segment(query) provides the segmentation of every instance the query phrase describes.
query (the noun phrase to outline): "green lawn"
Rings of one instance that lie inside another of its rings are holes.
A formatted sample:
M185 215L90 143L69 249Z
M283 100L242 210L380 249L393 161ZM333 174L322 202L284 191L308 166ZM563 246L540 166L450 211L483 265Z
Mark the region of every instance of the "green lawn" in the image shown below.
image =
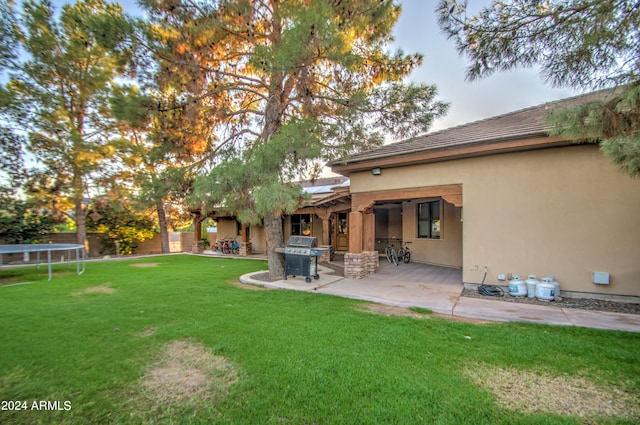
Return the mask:
M233 284L241 274L266 268L265 262L185 256L166 256L122 261L87 263L86 272L79 277L62 265L55 266L53 280L47 283L46 268L0 269L0 329L0 423L31 424L149 423L304 424L627 424L640 422L640 334L528 324L472 324L437 318L424 309L413 317L376 315L366 309L367 303L325 295L279 290L252 290ZM34 283L11 286L7 283L22 281Z

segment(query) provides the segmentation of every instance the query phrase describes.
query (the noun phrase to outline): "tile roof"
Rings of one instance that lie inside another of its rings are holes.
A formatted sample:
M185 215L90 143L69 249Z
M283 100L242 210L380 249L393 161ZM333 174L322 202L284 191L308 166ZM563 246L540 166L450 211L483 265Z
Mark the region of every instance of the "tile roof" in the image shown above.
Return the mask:
M612 88L556 101L481 120L439 131L419 136L406 140L382 146L375 149L355 154L344 160L330 161L329 166L340 166L377 159L433 151L454 149L483 144L548 136L550 127L546 119L548 113L554 109L571 106L602 99L613 92Z

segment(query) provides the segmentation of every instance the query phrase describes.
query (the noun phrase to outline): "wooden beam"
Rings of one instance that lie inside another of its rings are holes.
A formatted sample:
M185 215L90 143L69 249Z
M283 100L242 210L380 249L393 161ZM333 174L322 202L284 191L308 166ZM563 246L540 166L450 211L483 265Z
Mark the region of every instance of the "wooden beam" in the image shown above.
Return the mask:
M334 204L327 207L317 206L307 206L296 210L294 214L316 214L319 216L324 213L321 212L323 211L328 214L335 212L343 211L347 211L351 209L351 202L350 200L338 204Z
M461 207L463 206L462 201L462 194L449 194L445 195L442 195L442 198L447 202L455 206L456 207Z
M389 201L394 201L420 198L441 197L454 205L458 207L462 207L462 184L452 184L450 185L430 186L422 187L384 190L369 192L352 193L352 211L370 211L374 204Z

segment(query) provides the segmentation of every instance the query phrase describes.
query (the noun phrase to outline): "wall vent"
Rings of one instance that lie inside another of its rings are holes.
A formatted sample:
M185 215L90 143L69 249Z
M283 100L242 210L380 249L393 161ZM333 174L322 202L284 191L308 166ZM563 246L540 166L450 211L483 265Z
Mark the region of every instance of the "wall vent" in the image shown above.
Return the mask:
M592 281L594 284L603 285L609 285L610 281L610 274L607 272L593 272L592 275Z

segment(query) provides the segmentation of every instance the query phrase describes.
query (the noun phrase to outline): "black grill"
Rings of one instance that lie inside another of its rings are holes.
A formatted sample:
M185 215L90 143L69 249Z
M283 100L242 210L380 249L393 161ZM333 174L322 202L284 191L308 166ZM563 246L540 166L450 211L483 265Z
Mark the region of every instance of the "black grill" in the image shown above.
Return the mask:
M290 275L294 276L305 276L305 281L309 283L312 277L319 280L319 275L317 271L317 258L328 249L317 247L317 238L305 236L290 236L283 251L285 255L286 261L285 278Z

